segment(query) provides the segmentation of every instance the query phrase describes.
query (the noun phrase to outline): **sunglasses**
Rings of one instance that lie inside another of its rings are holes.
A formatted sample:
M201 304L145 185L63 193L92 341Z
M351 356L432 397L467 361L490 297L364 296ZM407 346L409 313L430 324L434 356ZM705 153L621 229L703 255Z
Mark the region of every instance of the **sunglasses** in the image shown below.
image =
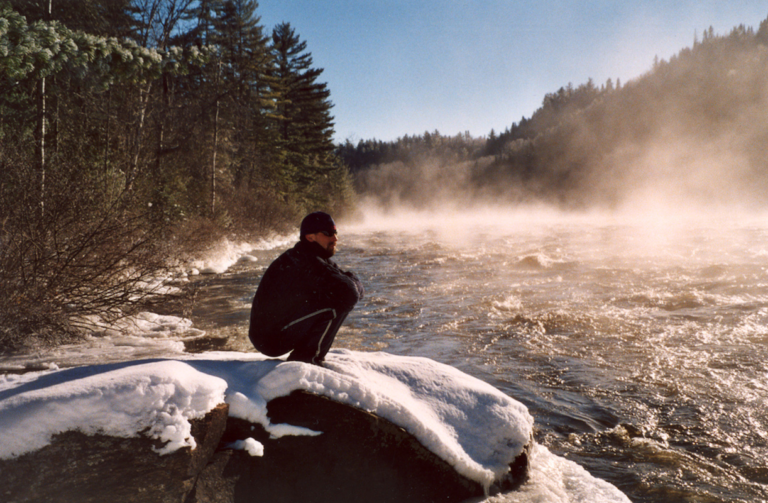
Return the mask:
M319 232L328 237L330 237L337 234L337 230L329 231L321 230L323 231L319 231Z

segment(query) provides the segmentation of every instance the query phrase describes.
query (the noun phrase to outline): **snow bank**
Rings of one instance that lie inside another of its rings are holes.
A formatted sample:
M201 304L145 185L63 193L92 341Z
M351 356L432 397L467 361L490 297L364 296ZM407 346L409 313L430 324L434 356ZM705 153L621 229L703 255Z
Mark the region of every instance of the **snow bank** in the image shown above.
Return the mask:
M177 361L157 361L79 368L45 373L39 373L39 377L20 386L0 392L0 458L12 457L42 448L50 442L53 435L70 430L79 430L87 434L101 433L118 437L133 437L145 429L151 437L165 442L160 454L170 453L182 447L195 447L195 440L191 436L189 419L201 417L224 400L227 384L223 379L201 373L186 363Z
M247 243L233 243L225 239L222 243L204 257L192 263L192 274L222 274L230 267L237 262L240 257L246 255L251 248Z
M254 244L245 242L235 243L225 239L205 255L192 263L189 273L193 275L202 274L221 274L225 272L233 265L240 261L254 262L258 260L252 253L258 250L269 250L277 248L284 248L296 241L297 236L291 238L284 236L274 236L270 238L262 240Z
M169 315L160 315L149 312L141 312L134 316L124 318L111 323L93 321L94 327L92 335L98 337L121 337L137 339L148 338L148 339L159 338L179 337L186 338L198 337L206 333L201 330L192 328L192 321L188 319Z
M285 362L250 353L209 353L185 357L181 360L144 361L39 372L14 382L6 382L0 394L0 458L9 458L38 449L49 443L53 435L69 430L131 438L146 430L152 437L166 442L160 453L168 453L185 446L195 447L188 420L202 416L224 400L230 405L230 415L262 424L274 435L322 433L287 425L271 425L266 414L266 403L273 398L290 394L294 390L305 390L375 413L406 429L428 448L454 466L458 472L486 486L502 473L530 439L533 421L524 406L487 384L448 366L423 358L401 357L380 353L363 353L334 349L326 358L326 368L295 362ZM261 456L257 445L245 444L240 447Z
M30 354L23 354L0 357L0 372L23 372L29 370L41 370L65 367L95 365L145 359L174 357L183 355L185 348L184 341L205 337L205 332L192 327L192 322L188 319L172 316L165 316L146 312L110 323L100 321L95 317L88 320L92 329L82 342L63 345ZM6 381L17 381L21 376L0 375L0 391L7 385Z

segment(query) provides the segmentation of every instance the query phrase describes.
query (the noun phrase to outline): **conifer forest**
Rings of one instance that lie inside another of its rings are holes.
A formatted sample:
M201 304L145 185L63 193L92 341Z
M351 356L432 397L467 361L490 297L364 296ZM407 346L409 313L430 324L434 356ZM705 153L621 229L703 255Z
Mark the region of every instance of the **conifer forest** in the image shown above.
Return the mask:
M349 175L334 153L330 94L304 40L287 22L268 30L260 24L255 0L20 0L0 3L0 276L0 327L6 347L31 334L42 340L76 332L93 317L119 317L153 297L146 285L179 256L229 232L263 233L292 225L306 211L321 209L339 213L351 204L352 190Z

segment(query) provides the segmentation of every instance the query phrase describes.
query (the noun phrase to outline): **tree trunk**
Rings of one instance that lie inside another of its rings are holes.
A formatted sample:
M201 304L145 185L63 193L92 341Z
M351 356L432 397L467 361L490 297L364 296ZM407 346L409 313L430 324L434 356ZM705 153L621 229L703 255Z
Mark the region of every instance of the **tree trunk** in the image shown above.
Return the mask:
M136 125L135 136L134 151L126 178L125 186L126 192L132 192L138 171L139 160L141 151L143 130L145 122L146 113L152 84L148 83L146 89L139 88L139 117Z
M112 87L110 86L107 92L106 126L104 148L104 183L105 195L109 193L109 156L110 134L110 128L112 93Z
M220 105L220 99L219 88L222 68L221 65L221 60L218 61L218 69L216 77L215 90L216 95L215 102L214 127L213 134L213 146L211 172L211 176L210 180L211 184L210 213L211 217L214 217L215 213L216 195L216 164L218 144Z
M39 192L38 201L38 210L41 218L45 212L45 179L46 175L45 152L46 116L46 78L44 77L39 80L38 105L38 111L36 153L38 176L38 188Z
M39 82L38 97L38 110L36 155L38 172L38 187L39 193L38 206L39 215L42 219L45 213L45 183L46 173L45 150L46 120L47 122L46 105L46 77L42 77ZM45 20L50 22L52 10L52 0L48 0L47 9Z
M212 218L215 214L216 192L216 160L218 144L219 115L220 107L220 101L217 96L215 107L213 142L212 164L211 169L211 190L210 211Z

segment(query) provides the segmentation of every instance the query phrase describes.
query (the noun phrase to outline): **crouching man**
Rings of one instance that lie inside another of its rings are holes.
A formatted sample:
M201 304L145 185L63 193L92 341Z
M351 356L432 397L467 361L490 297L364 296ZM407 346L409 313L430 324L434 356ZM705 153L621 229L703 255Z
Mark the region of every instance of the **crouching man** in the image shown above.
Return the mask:
M341 325L354 306L364 295L363 285L354 273L341 270L331 259L335 252L337 233L335 223L329 214L316 212L306 216L301 223L299 243L281 255L267 268L260 282L253 301L250 320L249 337L257 350L273 358L290 352L288 359L321 365Z

